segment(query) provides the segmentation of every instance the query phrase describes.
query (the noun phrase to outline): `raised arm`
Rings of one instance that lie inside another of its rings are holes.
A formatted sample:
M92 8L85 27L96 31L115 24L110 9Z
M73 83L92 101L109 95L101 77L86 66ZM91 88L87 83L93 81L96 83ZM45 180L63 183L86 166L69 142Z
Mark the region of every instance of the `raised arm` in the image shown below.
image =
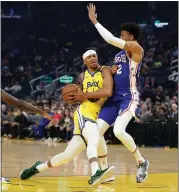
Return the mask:
M134 54L138 54L141 53L142 49L138 43L134 41L124 41L123 39L116 37L109 31L100 24L97 20L96 8L95 5L91 4L90 3L88 7L88 11L89 17L92 22L95 26L99 33L103 38L106 42L120 48L121 49L125 49L123 50L129 51ZM138 62L141 60L141 57L137 58L135 58L135 61Z
M37 113L45 117L46 118L51 119L51 116L47 113L44 111L30 104L23 100L18 99L7 93L3 90L1 88L1 97L2 101L12 106L16 107L25 111L27 111L33 113Z

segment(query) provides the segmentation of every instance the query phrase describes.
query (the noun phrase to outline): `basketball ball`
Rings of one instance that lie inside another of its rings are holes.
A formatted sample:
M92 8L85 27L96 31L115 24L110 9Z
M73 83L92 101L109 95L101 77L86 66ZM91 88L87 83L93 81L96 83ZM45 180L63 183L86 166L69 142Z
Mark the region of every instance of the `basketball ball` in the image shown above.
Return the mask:
M70 103L71 105L72 103L69 102L68 94L71 93L77 93L78 91L78 90L75 84L67 84L62 90L62 99L65 101Z

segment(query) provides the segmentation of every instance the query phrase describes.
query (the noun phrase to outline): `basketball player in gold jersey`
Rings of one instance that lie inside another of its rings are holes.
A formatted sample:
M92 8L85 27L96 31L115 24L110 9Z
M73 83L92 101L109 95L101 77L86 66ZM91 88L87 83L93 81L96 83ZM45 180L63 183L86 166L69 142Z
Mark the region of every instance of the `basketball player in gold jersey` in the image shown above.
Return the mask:
M114 167L107 167L105 162L98 160L98 156L106 157L106 144L103 137L100 141L100 135L99 130L96 123L97 118L101 108L107 97L111 96L112 92L113 85L113 81L112 74L110 68L106 67L101 67L98 63L98 58L95 50L87 50L83 55L83 60L86 66L87 66L87 70L79 76L79 83L82 90L85 94L86 100L80 104L74 114L74 135L72 139L64 152L53 157L45 163L37 162L31 167L21 172L20 177L22 180L27 179L36 174L44 171L52 167L56 167L68 162L72 160L72 159L86 148L87 148L87 154L91 167L92 176L88 183L92 186L97 186L98 184L106 182L110 180L114 180L114 177L110 178L113 176ZM92 92L99 90L104 89L106 94L103 96L106 98L93 98Z

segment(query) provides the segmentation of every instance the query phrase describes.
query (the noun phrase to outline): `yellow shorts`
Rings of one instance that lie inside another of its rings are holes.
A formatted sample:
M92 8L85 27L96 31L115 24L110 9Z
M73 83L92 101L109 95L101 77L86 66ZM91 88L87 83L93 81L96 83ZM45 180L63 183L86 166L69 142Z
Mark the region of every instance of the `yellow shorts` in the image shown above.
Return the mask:
M84 128L85 124L86 121L95 122L97 121L95 120L97 120L100 109L100 107L91 106L83 105L84 104L80 105L74 113L74 130L73 134L76 135L82 134L82 129Z

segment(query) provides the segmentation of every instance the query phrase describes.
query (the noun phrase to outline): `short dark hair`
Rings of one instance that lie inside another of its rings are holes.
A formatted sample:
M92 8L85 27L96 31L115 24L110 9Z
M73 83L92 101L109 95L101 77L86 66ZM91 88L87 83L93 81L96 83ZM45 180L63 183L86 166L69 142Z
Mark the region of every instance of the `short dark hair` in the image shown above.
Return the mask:
M141 33L141 29L138 24L137 24L133 22L128 22L121 25L121 32L123 30L128 32L133 35L135 40L136 40L140 37Z

